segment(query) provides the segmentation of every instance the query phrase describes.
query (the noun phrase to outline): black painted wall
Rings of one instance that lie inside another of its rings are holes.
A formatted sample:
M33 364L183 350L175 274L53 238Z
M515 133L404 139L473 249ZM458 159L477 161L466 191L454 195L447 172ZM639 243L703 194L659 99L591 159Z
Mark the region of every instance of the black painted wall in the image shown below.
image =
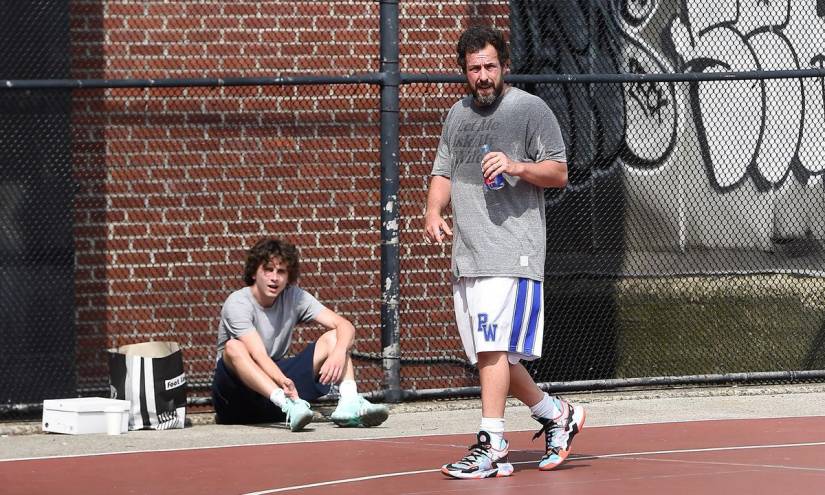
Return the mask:
M71 92L62 90L36 91L3 89L0 93L0 343L0 405L38 403L44 399L76 396L74 302L73 186L71 160L70 117ZM0 79L68 78L70 65L69 6L67 1L24 1L7 0L0 3Z

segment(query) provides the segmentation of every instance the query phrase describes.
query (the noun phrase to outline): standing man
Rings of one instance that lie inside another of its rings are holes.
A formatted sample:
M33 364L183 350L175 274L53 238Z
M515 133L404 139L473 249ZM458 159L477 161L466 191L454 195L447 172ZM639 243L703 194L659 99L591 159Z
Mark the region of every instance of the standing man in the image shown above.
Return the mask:
M247 252L244 275L246 287L232 293L226 300L222 308L217 341L217 363L212 385L212 396L218 423L237 424L286 421L291 431L299 431L310 422L313 415L307 402L327 394L331 384L339 383L340 399L330 419L339 426L378 426L389 416L386 406L372 404L357 393L354 370L349 353L356 331L349 321L321 304L317 299L296 285L299 273L299 258L296 248L289 243L275 239L263 239ZM328 329L316 342L310 344L294 357L284 359L296 324L313 321Z
M539 470L552 470L568 457L573 437L584 427L585 409L541 391L520 361L540 358L543 338L543 285L546 244L544 188L564 188L568 181L565 149L557 119L542 99L503 83L503 76L509 72L509 53L502 33L492 28L476 26L463 32L457 46L457 62L465 76L470 94L452 106L444 124L432 172L424 222L425 241L439 243L452 236L452 268L456 322L466 354L478 366L481 384L482 416L477 441L462 460L442 466L442 473L457 478L478 478L510 476L514 469L507 459L508 443L504 438L506 397L511 394L523 402L542 427L535 435L545 434L546 452L539 462ZM442 218L447 205L452 204L453 228ZM502 175L505 185L497 190L485 185ZM482 146L487 144L492 151L482 153Z

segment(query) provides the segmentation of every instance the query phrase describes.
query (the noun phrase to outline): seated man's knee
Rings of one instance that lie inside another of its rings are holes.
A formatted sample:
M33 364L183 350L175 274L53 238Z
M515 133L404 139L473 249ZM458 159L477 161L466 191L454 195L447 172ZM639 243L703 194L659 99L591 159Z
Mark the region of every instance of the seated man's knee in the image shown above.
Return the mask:
M245 344L239 340L235 339L231 339L226 342L223 354L224 360L227 361L234 362L245 357L249 356L249 351Z
M323 333L315 345L321 344L325 349L329 350L333 349L337 343L337 336L335 330L330 330Z

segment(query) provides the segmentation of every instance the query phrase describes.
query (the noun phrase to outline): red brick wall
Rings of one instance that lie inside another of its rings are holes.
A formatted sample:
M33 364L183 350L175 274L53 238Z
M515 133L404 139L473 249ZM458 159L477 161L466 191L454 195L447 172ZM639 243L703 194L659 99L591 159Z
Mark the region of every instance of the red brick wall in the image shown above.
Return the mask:
M75 215L78 357L80 386L94 389L106 384L106 347L148 340L173 340L182 344L192 391L200 396L211 378L218 314L225 296L242 285L243 249L264 235L282 236L298 244L303 260L300 284L329 306L353 321L358 329L357 352L380 354L380 222L379 87L366 85L209 88L77 90L73 96L74 179L78 186ZM347 75L379 71L379 3L374 1L145 2L121 1L75 1L71 2L72 77L105 79L317 75ZM448 284L449 249L421 244L421 219L429 170L443 115L463 91L458 85L427 84L402 87L400 215L401 292L400 319L403 358L463 357L452 323L452 306ZM507 29L507 2L400 1L402 72L455 72L454 44L460 31L472 21L488 19ZM474 377L459 364L408 363L402 365L402 387L420 389L473 385ZM382 361L359 358L356 362L364 390L382 389ZM296 335L296 346L318 337L322 329L308 325Z

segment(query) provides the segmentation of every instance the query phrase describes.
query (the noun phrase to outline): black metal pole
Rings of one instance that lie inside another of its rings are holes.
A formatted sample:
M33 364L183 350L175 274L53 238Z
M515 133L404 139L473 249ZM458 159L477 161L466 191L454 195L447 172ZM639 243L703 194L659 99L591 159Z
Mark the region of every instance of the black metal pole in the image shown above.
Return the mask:
M399 294L399 231L398 208L399 170L399 87L401 81L399 70L399 25L397 0L380 0L380 48L382 81L380 125L381 133L381 333L385 389L384 400L393 403L402 401L402 393L400 385L400 335L398 314Z

